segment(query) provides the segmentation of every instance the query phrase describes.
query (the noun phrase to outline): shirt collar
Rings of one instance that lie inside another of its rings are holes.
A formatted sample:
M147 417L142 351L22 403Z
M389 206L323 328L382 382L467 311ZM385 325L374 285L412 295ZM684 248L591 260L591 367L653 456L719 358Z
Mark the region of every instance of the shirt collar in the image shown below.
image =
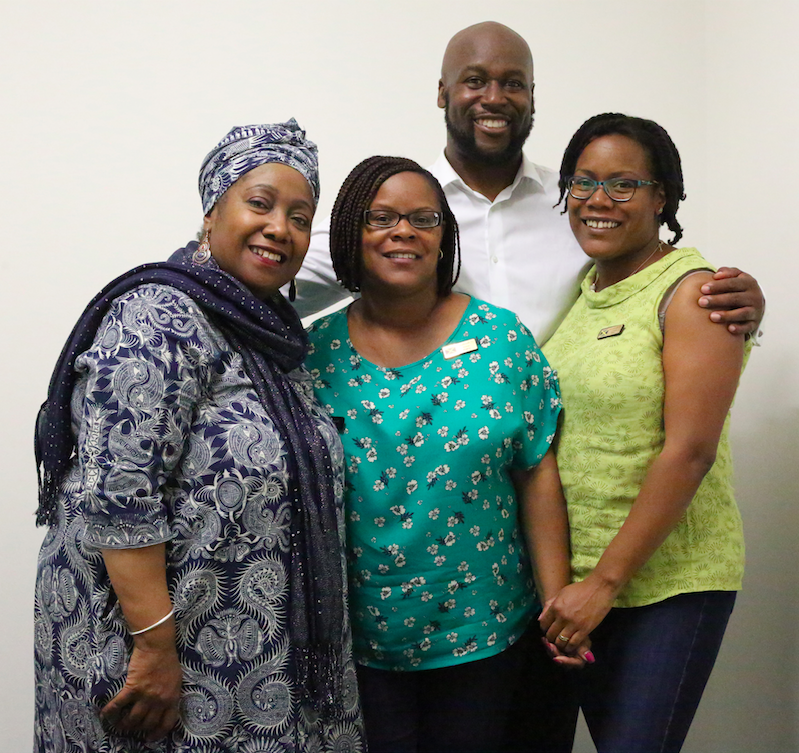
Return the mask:
M473 190L468 187L446 158L443 149L438 158L431 169L443 187L456 183L467 190ZM511 193L522 183L531 181L537 185L538 190L543 190L544 184L537 166L523 153L521 166L511 186Z

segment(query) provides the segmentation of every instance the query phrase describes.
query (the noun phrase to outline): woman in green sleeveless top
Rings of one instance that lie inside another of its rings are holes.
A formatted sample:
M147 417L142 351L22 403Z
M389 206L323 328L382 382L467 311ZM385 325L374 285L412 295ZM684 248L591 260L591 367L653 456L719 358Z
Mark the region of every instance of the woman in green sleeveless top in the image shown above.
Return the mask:
M598 752L680 751L717 654L743 573L743 542L740 518L731 487L732 474L727 424L744 357L744 337L714 325L696 303L713 270L695 249L673 247L683 234L675 213L684 193L679 155L667 133L655 122L607 113L590 119L575 134L564 155L559 182L575 237L595 264L582 284L582 295L544 350L560 379L565 413L556 454L569 511L572 547L572 580L545 609L540 621L555 654L569 655L590 633L596 662L576 678L580 702ZM661 223L675 233L669 245L658 238Z

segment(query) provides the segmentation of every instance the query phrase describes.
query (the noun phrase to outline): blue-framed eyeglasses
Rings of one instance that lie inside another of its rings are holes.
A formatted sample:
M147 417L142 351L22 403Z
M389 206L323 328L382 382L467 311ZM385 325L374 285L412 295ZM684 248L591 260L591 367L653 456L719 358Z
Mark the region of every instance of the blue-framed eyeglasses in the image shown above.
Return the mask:
M637 188L641 186L651 186L658 185L657 181L622 178L614 178L603 181L599 181L583 176L573 176L567 179L567 185L569 193L576 200L588 200L600 186L609 198L616 202L626 202L633 198Z

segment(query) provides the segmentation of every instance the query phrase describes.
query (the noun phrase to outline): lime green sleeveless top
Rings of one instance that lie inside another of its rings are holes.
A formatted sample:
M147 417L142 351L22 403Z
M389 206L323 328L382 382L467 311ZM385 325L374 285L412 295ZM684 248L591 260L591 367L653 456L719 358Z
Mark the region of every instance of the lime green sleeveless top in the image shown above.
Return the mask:
M691 270L711 268L695 248L677 249L642 271L597 293L591 290L596 271L592 269L583 281L581 295L543 351L560 378L564 411L557 458L568 506L571 534L573 580L582 580L591 572L625 520L653 460L662 450L665 435L663 425L664 378L662 368L663 337L657 314L663 296L675 282ZM684 592L740 589L743 572L744 549L741 519L733 495L728 416L721 435L716 461L704 479L683 518L661 546L623 589L614 606L622 607L644 606Z

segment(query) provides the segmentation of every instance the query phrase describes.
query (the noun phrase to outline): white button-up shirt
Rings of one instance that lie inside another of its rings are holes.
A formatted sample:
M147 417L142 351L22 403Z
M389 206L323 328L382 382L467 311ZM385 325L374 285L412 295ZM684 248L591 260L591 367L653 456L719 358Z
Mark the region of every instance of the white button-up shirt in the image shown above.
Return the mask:
M492 201L467 186L454 170L443 153L429 171L439 180L459 225L462 262L460 277L454 289L514 311L533 333L539 345L547 340L577 297L580 280L590 264L573 237L566 215L554 206L558 199L557 174L524 158L515 180ZM329 255L329 217L314 226L310 247L298 279L298 310L302 316L309 316L349 295L336 281Z

